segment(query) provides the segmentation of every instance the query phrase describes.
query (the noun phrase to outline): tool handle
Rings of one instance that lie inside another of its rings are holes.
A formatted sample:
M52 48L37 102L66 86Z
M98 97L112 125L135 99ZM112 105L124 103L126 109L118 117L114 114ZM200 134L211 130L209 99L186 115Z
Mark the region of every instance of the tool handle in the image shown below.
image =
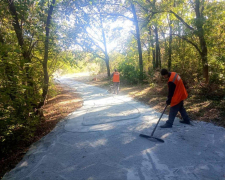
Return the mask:
M158 125L158 124L160 121L168 105L166 105L157 123L155 127L154 128L154 129L151 134L152 137L154 133Z

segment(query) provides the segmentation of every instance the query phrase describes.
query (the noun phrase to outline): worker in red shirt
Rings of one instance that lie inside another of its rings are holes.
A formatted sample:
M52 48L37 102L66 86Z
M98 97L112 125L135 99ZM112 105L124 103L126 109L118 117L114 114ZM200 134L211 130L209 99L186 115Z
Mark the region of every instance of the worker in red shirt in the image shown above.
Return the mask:
M118 94L119 92L120 78L120 74L117 70L117 69L114 70L116 71L112 73L111 78L113 78L113 83L114 95L115 93Z
M179 122L186 124L190 124L190 119L186 112L186 111L183 104L183 100L185 100L188 96L188 94L186 90L182 80L179 75L175 72L168 72L168 70L167 69L163 69L161 70L161 74L164 78L168 79L168 90L169 88L168 94L168 98L166 102L167 105L170 105L170 109L169 118L165 124L159 127L164 128L172 128L174 120L178 112L179 111L183 119L183 120Z

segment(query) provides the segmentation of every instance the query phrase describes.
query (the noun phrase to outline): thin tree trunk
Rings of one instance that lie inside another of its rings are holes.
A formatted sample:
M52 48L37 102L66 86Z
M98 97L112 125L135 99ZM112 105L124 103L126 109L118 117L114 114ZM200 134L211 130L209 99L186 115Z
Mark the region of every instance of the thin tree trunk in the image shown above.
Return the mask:
M158 29L156 25L154 31L155 31L155 35L156 49L156 63L155 64L157 69L159 66L159 58L160 60L159 54L160 50L159 52L159 47L158 34Z
M148 52L148 63L150 64L151 61L150 57L151 53L151 48L153 48L151 44L151 38L152 40L151 33L151 29L149 26L149 33L148 31L149 36L149 40L148 45L149 43ZM150 65L148 68L148 72L150 72Z
M131 3L132 11L134 19L134 23L136 28L136 35L138 48L139 58L139 67L140 71L139 78L140 82L143 82L143 66L142 51L140 37L139 27L138 25L138 21L135 8L133 3Z
M155 69L155 53L154 40L152 36L152 29L153 28L149 27L149 31L150 41L150 46L152 50L152 61L153 69Z
M158 60L159 64L159 68L161 69L161 56L160 47L158 47L158 51L159 61Z
M197 22L196 24L198 32L198 36L200 41L201 51L202 49L201 54L201 56L203 68L203 76L205 79L206 83L210 82L209 81L208 68L207 50L208 52L206 42L204 36L203 22L204 20L201 12L200 11L200 4L199 0L197 0L195 1L196 5L195 7L196 17Z
M103 26L101 14L100 16L101 25L102 31L103 41L104 47L105 61L107 69L107 76L110 77L110 73L109 60L108 51L107 50L107 46L105 34Z
M47 96L49 83L48 66L47 67L48 63L48 58L49 42L49 35L50 27L53 11L54 6L55 4L55 0L52 0L52 2L49 9L47 18L46 29L45 45L44 60L42 64L43 66L44 77L44 81L42 97L42 101L39 103L38 108L41 108L43 106Z
M169 26L170 31L169 34L169 42L168 55L169 59L168 57L168 69L170 72L171 68L171 63L172 59L171 61L172 57L171 59L172 53L172 28L171 24L172 24L170 21Z
M24 60L22 63L23 66L25 61L25 63L31 63L31 61L30 52L29 52L24 44L24 40L21 27L20 28L19 21L16 9L14 5L13 0L6 0L6 1L8 4L10 12L13 18L13 22L12 24L14 28L15 32L17 36L18 43L22 51L23 56ZM25 68L26 71L27 83L28 86L33 87L33 83L32 79L30 75L30 68L31 67L27 66ZM28 93L30 95L32 94L31 90L29 90Z
M147 48L148 56L148 63L150 63L150 55L151 45L151 41L150 43L151 39L150 41L151 35L150 31L149 33L148 44L148 50Z

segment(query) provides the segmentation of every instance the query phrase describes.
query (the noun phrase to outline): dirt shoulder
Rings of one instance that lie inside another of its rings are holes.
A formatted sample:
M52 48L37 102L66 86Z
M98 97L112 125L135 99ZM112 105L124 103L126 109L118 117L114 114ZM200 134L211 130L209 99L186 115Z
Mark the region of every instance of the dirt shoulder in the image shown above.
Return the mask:
M48 98L47 102L43 108L44 118L40 125L38 127L35 133L35 135L30 141L25 143L21 142L14 152L13 154L9 154L8 157L3 158L5 159L0 159L0 179L2 178L4 174L12 169L18 164L29 149L31 145L53 130L58 122L62 120L69 114L82 106L82 98L79 96L80 95L70 88L66 86L62 86L59 84L55 86L54 91L55 93L54 97L48 97Z
M194 120L209 122L213 123L216 125L225 127L225 99L219 100L208 99L205 97L200 95L196 95L196 89L189 87L187 91L188 91L189 97L184 103L186 110L191 119ZM167 97L167 81L149 84L129 85L122 83L120 85L120 95L128 95L141 102L147 104L158 112L162 112L164 110L165 104ZM83 81L82 82L103 88L109 89L110 81L106 79L104 75L98 75L100 76L86 77L77 77L73 80ZM168 107L165 113L169 115L169 109ZM178 117L181 118L180 114L178 114Z

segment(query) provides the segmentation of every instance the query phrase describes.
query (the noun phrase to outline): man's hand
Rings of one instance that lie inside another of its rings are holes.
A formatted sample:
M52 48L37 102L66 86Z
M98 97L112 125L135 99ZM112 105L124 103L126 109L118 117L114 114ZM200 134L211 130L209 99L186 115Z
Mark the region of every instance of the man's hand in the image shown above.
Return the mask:
M171 101L170 99L167 99L166 104L169 105L170 105Z

